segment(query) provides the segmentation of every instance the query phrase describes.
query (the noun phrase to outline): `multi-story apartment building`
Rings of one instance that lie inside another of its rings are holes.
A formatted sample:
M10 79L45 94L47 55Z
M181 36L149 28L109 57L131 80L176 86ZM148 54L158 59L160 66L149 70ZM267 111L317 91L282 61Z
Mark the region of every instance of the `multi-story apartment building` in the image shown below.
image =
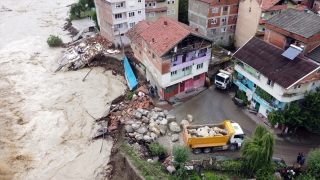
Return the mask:
M205 75L208 70L208 67L211 56L211 52L212 40L197 31L186 25L177 21L175 21L167 17L163 16L153 23L145 21L140 22L126 33L126 34L131 41L131 48L132 48L136 58L145 66L146 73L146 77L152 85L157 87L157 93L162 99L166 99L180 93L193 90L197 87L204 85Z
M294 45L301 48L301 52L299 54L308 58L319 64L320 62L320 57L316 55L320 53L319 49L320 43L320 17L314 14L310 14L303 11L299 11L294 9L289 9L270 19L266 23L266 28L265 33L264 40L282 49L290 51L291 50L290 45Z
M235 69L237 76L234 82L239 88L241 90L245 92L252 107L257 109L263 116L267 117L267 114L273 110L281 110L289 103L304 98L304 93L313 90L320 85L320 73L319 66L302 57L298 56L294 51L288 52L270 43L264 41L256 37L253 37L232 56L240 62L235 64Z
M115 45L119 45L124 44L124 45L129 44L129 40L124 34L132 27L145 18L145 0L130 0L126 1L120 0L95 0L96 9L98 21L100 28L101 35L107 39L115 43Z
M179 0L146 0L145 3L146 20L151 22L155 22L158 19L163 16L166 16L172 19L177 21L178 19L178 12Z
M239 47L243 46L252 36L259 36L262 38L265 32L265 22L272 17L276 15L289 8L293 8L295 4L292 1L288 0L247 0L245 1L241 1L239 5L238 17L237 24L237 28L235 33L236 41L236 46Z
M197 1L193 0L189 0L188 14L188 18L190 26L194 28L198 28L200 33L201 33L212 39L217 43L221 43L225 45L229 45L229 40L234 37L236 26L237 19L238 15L238 10L239 0L201 0Z

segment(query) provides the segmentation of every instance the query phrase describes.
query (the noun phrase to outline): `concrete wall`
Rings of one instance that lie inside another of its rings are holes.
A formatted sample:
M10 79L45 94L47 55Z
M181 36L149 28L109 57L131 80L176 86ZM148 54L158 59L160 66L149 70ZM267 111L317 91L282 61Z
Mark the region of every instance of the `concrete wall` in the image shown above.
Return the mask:
M189 25L194 28L198 28L198 31L203 34L207 36L207 25L209 9L209 4L199 1L193 0L189 0L188 13L188 15Z
M236 46L238 47L242 47L250 38L256 34L259 22L261 15L261 9L257 1L255 0L249 1L251 0L247 0L243 1L240 1L239 7L238 16L235 34L236 40ZM251 12L249 12L249 8L251 8Z
M152 12L154 13L154 17L150 17L151 13L147 13L149 14L149 17L146 16L146 20L152 22L154 22L160 18L160 17L165 16L166 16L174 20L178 21L178 16L179 0L167 0L163 2L155 2L157 6L153 6L153 5L154 2L146 2L145 3L147 7L145 7L145 9L149 9L165 7L169 8L164 12ZM152 5L152 6L149 6L149 3L151 3ZM170 12L170 13L168 12L169 10ZM169 1L169 5L168 3Z

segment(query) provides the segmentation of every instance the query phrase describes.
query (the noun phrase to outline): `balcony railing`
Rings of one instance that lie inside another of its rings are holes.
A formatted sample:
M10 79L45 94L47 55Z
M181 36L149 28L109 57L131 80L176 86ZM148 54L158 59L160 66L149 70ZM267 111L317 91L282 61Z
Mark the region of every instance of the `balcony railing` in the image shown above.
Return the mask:
M197 58L193 60L182 63L177 65L173 65L170 69L171 72L174 71L181 69L185 67L192 66L195 64L199 64L206 61L210 60L211 54L211 52L207 52L206 54L207 55L199 58Z

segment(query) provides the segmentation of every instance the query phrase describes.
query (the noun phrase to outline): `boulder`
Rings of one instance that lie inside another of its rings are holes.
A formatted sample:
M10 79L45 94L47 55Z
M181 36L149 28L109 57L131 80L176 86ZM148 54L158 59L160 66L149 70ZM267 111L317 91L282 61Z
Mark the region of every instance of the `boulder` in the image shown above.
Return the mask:
M180 124L182 128L183 127L186 125L189 125L189 121L185 120L182 120Z
M149 128L150 130L155 127L155 128L159 128L159 126L156 122L152 122L150 123L149 124Z
M160 125L159 128L161 134L164 135L165 135L165 134L167 130L167 126L165 125Z
M159 116L158 113L154 113L151 118L151 119L156 120L158 117Z
M140 124L139 123L135 123L131 125L134 130L136 130L140 128Z
M125 125L125 129L127 133L132 133L133 131L133 129L131 125Z
M136 133L135 132L133 133L129 133L127 134L131 137L135 137Z
M163 119L160 121L160 125L167 125L168 122L167 119Z
M142 115L147 116L149 112L148 110L143 110Z
M162 109L158 107L156 107L155 106L154 111L158 112L162 111Z
M158 136L160 136L160 131L156 128L154 127L150 130L153 132Z
M150 120L146 117L144 116L142 116L142 122L147 123L149 123Z
M166 119L169 121L167 122L172 122L176 120L176 117L172 115L171 116L170 114L166 116Z
M166 110L163 111L163 112L166 118L167 115L169 115L169 112Z
M190 122L194 121L193 120L193 116L189 114L187 116L187 120Z
M179 135L177 134L173 134L171 137L171 141L174 142L178 141L179 139Z
M135 112L135 116L137 119L141 119L142 115L142 113L138 111Z
M180 126L175 122L171 122L169 125L169 127L170 131L175 132L180 132L181 130Z
M147 118L151 119L151 118L155 113L156 112L152 111L148 113Z
M162 112L157 113L159 114L159 117L165 117L165 114Z
M152 139L149 135L144 135L143 138L143 140L150 142Z
M157 141L158 137L158 135L152 132L151 133L150 135L153 141Z
M163 118L164 117L160 117L160 115L157 119L161 121Z
M147 132L147 128L145 126L141 126L140 128L135 131L138 133L143 134Z
M144 111L144 110L140 108L139 107L136 111L141 113L142 115Z
M142 134L138 134L138 132L135 136L135 139L138 140L142 140L143 139L143 135Z

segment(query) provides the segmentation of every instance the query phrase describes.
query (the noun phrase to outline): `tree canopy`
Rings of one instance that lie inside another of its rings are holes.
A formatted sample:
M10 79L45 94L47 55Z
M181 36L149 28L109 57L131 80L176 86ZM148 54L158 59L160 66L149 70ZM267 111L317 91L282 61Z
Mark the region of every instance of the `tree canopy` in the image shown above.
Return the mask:
M299 104L295 102L291 103L290 105L286 105L285 109L282 111L274 111L268 114L268 118L271 124L274 125L278 122L279 123L286 126L291 127L304 127L310 131L313 132L320 133L320 115L319 117L320 111L320 88L316 88L316 90L305 94L303 101Z
M265 126L259 125L256 129L251 139L247 137L246 138L244 142L240 152L242 157L244 157L246 160L245 166L250 170L253 172L257 172L260 169L266 169L270 168L271 164L271 160L273 155L274 149L275 140L274 136Z
M306 160L307 169L306 170L307 174L318 179L320 178L320 148L313 150L309 152L308 157Z
M179 6L178 21L183 23L189 25L188 16L188 0L180 0L179 2Z

